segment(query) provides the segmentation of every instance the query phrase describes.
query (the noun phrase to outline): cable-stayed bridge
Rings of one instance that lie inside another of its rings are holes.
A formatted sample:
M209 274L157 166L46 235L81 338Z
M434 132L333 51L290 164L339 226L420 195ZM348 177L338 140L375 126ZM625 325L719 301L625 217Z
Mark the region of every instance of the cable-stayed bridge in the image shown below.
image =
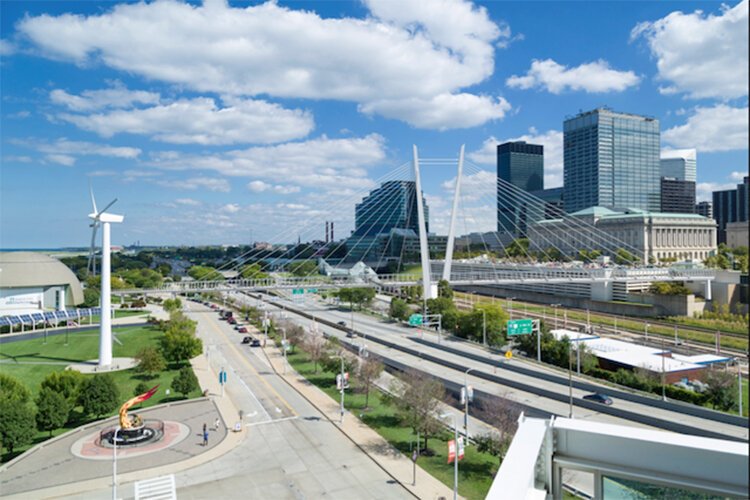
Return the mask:
M266 269L284 269L289 262L315 261L315 269L305 276L291 277L285 272L275 272L261 279L244 279L180 281L149 289L117 290L114 294L185 293L237 290L326 289L345 287L372 287L395 288L414 286L423 287L423 298L435 298L438 280L447 280L453 285L511 285L545 283L590 283L674 281L700 282L704 285L706 299L710 299L710 282L716 278L713 270L646 265L659 259L643 250L653 244L648 235L621 238L601 230L591 220L566 214L562 209L467 162L469 174L476 180L486 178L484 185L470 184L468 192L462 192L465 159L463 145L457 158L423 159L414 145L413 158L375 181L381 186L373 191L362 190L327 206L327 214L318 213L295 227L287 227L270 241L283 242L301 238L301 234L311 234L303 240L313 242L322 222L347 212L356 205L355 229L348 238L329 242L327 228L325 246L315 248L312 243L295 246L293 251L280 255L267 249L253 249L225 264L219 271L241 271L248 263L259 263ZM436 257L429 247L428 210L424 205L420 168L425 166L456 167L456 176L453 180L453 198L444 258ZM455 271L453 255L459 219L473 217L463 201L467 198L485 208L490 206L514 240L534 234L524 245L500 237L499 232L482 239L481 246L491 256L481 261L456 261ZM389 263L399 268L414 260L415 252L421 265L420 275L383 273ZM347 272L346 265L330 273L331 266L319 262L320 258L329 256L350 266L361 259L369 265L358 264L359 273ZM601 266L594 263L594 254L617 257L619 266ZM392 251L397 239L410 231L413 238L410 253L405 251L405 239L401 240L400 253ZM694 258L699 256L695 248L674 239L686 249L673 257ZM589 263L576 263L572 251L589 257ZM507 216L509 206L524 217ZM497 253L513 258L494 258ZM565 244L561 243L560 233L565 234ZM414 248L413 240L418 241L418 249Z

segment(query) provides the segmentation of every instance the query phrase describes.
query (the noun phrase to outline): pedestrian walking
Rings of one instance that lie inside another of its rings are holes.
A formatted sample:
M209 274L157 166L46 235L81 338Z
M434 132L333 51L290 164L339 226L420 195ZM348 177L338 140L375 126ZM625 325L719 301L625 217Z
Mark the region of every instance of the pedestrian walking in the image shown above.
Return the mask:
M220 424L220 419L217 417L214 423L214 430L217 431L218 431Z
M207 446L208 444L208 432L206 429L203 434L203 446Z
M207 427L206 423L203 423L203 425L202 430L204 434L206 433L207 429Z

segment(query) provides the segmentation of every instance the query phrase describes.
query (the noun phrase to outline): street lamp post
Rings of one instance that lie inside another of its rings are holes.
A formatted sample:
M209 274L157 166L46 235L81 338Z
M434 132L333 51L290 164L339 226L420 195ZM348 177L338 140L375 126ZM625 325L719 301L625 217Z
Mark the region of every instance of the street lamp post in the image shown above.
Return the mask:
M739 362L739 358L737 358L737 362L738 384L738 400L739 406L738 410L740 418L744 417L743 416L743 401L742 397L743 395L742 386L742 382L741 367Z
M571 348L571 343L569 339L568 344L568 349L569 371L568 369L569 375L569 418L573 418L573 403L572 380L572 359L570 350Z
M340 424L342 424L345 410L344 407L345 382L344 369L344 356L332 356L332 358L339 358L341 361L340 384L340 395L341 393L340 402Z
M580 339L580 332L577 332L576 355L577 353L577 373L579 376L581 372L580 369L580 360L581 362L580 355L581 350Z
M551 304L551 306L554 310L555 329L558 329L558 323L557 308L561 306L561 304L557 303L559 304Z
M113 480L112 499L117 500L117 434L121 429L119 425L115 429L113 437Z
M454 478L453 499L456 500L458 499L457 486L458 488L458 456L459 452L458 435L458 429L456 417L456 413L452 414L445 414L441 415L441 418L444 418L448 416L452 416L453 420L454 434L454 443L455 447L454 462Z
M647 345L648 341L648 330L650 326L650 324L649 323L645 323L644 329L645 335L645 342Z
M468 375L470 371L474 370L474 368L469 368L465 371L464 390L464 432L468 441L468 431L469 409L469 400L468 379Z

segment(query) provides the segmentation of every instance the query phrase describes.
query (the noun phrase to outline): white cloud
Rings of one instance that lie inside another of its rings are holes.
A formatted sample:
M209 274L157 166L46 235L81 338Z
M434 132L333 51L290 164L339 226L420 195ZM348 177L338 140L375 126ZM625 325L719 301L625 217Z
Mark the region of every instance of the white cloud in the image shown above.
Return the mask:
M274 192L278 193L279 194L291 194L300 192L301 188L298 186L277 185L273 187Z
M242 143L275 143L304 137L315 127L311 113L301 110L289 110L275 104L260 100L230 99L231 105L221 108L210 98L181 99L182 100L141 109L119 109L97 114L81 115L65 113L56 116L60 119L72 123L82 129L94 132L103 137L110 137L119 133L125 133L151 136L155 140L172 143L214 145Z
M64 106L73 111L80 112L94 111L106 108L129 108L137 104L157 104L160 100L160 94L139 90L128 90L121 82L115 81L110 88L99 90L87 90L78 95L74 95L60 89L50 91L50 98L53 103Z
M45 156L45 159L51 162L60 164L66 166L70 166L74 165L76 160L73 156L61 154L49 154Z
M8 56L13 55L16 51L15 45L11 42L5 39L0 39L0 56Z
M179 205L188 206L199 206L203 203L199 201L191 198L178 198L180 199L175 199L175 203Z
M733 171L730 175L730 179L731 179L740 183L744 180L744 177L748 176L748 172L747 171L743 172L739 171Z
M232 7L223 2L206 2L202 7L171 1L116 5L109 11L95 15L28 16L18 23L16 29L47 56L84 65L99 62L118 70L200 91L240 96L268 96L286 98L334 99L355 102L376 112L379 107L396 116L396 111L382 103L398 102L425 103L416 107L416 117L397 115L416 126L448 128L447 120L426 119L424 105L435 103L455 108L457 100L465 102L461 89L478 84L493 74L495 45L505 43L510 36L510 28L492 23L485 9L463 0L396 2L374 0L367 3L372 15L363 19L345 17L323 18L311 11L295 10L270 2L243 8ZM497 108L467 121L479 122L498 117Z
M302 186L323 187L340 189L342 185L353 188L371 187L372 181L367 178L366 168L373 166L385 158L384 139L375 133L361 138L331 139L324 137L302 142L294 142L271 146L261 146L215 154L187 155L172 152L168 155L153 158L152 165L158 168L176 170L214 170L224 175L256 178L247 187L256 193L275 188L265 181ZM279 188L278 192L288 188Z
M631 71L620 71L610 68L608 62L603 60L582 64L576 67L569 68L558 63L551 59L533 60L530 68L525 75L521 76L514 75L506 80L506 84L511 87L525 89L536 88L543 88L554 94L559 94L567 90L577 91L581 90L590 93L620 92L639 83L640 77Z
M730 9L722 3L722 11L719 15L707 14L699 10L688 14L676 11L656 21L639 23L631 32L631 39L645 38L656 61L660 80L667 82L667 86L660 89L664 94L683 93L692 98L711 98L728 99L748 96L748 0L744 0Z
M89 156L93 155L98 156L132 159L137 158L141 152L139 148L113 146L82 141L71 141L65 138L60 138L53 142L49 142L32 139L20 139L10 140L11 143L39 151L48 155L63 155L71 157L82 156Z
M241 208L238 204L227 204L222 207L221 207L220 211L232 214L239 212Z
M496 173L484 170L470 174L464 174L462 179L461 190L461 200L472 202L482 199L495 199L497 190L497 178ZM455 186L456 178L454 177L448 181L445 181L441 186L446 192L450 193L451 205Z
M465 93L458 94L441 94L429 99L415 98L378 100L369 102L359 107L360 111L369 114L376 113L389 118L399 119L419 128L446 130L450 129L474 127L493 120L502 119L511 106L503 97L495 98Z
M662 132L662 140L676 148L695 148L700 152L740 150L746 150L748 146L748 107L738 108L722 104L711 107L697 107L685 124L674 127Z
M216 192L229 192L231 189L228 181L224 179L201 177L197 177L193 178L176 180L160 180L155 182L162 186L178 189L191 190L196 190L200 188Z
M539 133L532 127L528 133L520 136L501 140L491 137L484 141L481 148L467 154L468 159L478 164L497 166L497 146L502 143L514 141L523 141L533 144L540 144L544 146L544 185L546 189L562 186L563 182L563 135L562 131L550 130L543 133Z

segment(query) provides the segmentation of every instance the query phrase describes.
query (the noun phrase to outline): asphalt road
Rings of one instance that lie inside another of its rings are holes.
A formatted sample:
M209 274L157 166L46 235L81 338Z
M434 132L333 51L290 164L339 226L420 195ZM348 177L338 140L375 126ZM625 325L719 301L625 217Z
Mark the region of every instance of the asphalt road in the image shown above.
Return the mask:
M568 401L569 385L539 378L561 378L562 372L514 357L510 364L523 366L530 373L515 373L457 354L443 351L415 341L416 330L389 323L385 323L372 316L354 313L355 330L366 335L355 342L365 343L369 351L398 362L408 367L418 368L458 386L464 382L464 370L472 368L467 380L475 389L490 394L507 397L527 407L534 408L544 413L568 416L570 409ZM587 385L587 389L573 388L573 417L630 426L652 427L714 437L723 437L747 440L749 428L718 421L708 418L685 414L678 405L671 405L674 409L660 408L662 402L643 398L639 402L616 398L611 412L631 414L631 419L609 414L607 407L597 412L597 405L581 399L585 394L591 393L590 387L598 387L603 392L609 392L610 388L573 376L574 384ZM288 301L276 300L278 306L304 308L317 317L334 322L343 321L349 326L351 319L351 312L329 307L318 301L296 304ZM478 355L487 356L487 351L459 342L452 342L442 339L445 344ZM406 348L417 354L410 354L391 348L385 347L373 341L367 342L367 337L376 337ZM345 342L351 342L340 329L318 325L327 334L338 336ZM458 365L461 369L452 369L426 359L429 355ZM435 334L428 332L423 336L435 343L438 339ZM556 394L556 399L539 395L545 390ZM514 386L527 385L535 391L524 391ZM303 324L309 324L310 320L296 319ZM492 379L475 377L476 372ZM278 309L276 305L268 304L269 309Z

